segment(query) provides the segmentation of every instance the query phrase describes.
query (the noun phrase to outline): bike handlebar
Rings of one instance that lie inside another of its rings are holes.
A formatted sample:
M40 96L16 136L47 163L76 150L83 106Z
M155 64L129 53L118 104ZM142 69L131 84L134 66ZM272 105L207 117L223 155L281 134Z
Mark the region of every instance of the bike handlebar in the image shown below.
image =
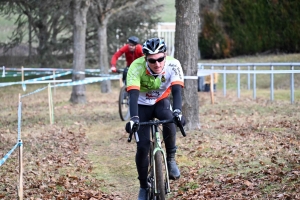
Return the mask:
M110 69L109 72L115 74L119 73L123 73L124 69L117 69L116 72L112 72Z
M185 136L186 138L186 134L182 124L181 123L181 122L178 116L174 116L172 119L164 120L151 120L147 122L140 122L139 125L157 125L171 123L175 123L180 130L184 138ZM137 131L135 130L137 127L137 125L136 127L134 123L132 130L132 131L129 135L128 139L126 140L129 142L131 142L133 133Z

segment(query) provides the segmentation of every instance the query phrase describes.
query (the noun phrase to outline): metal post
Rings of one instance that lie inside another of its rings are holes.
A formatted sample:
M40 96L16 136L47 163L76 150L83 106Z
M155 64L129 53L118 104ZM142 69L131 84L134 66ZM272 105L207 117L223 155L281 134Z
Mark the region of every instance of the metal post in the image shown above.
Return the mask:
M250 90L251 86L250 87L251 80L250 73L248 73L247 76L247 89ZM249 72L250 70L250 66L248 64L247 68Z
M274 68L272 64L270 68L271 69L272 73L271 71L270 78L270 91L271 89L270 94L270 99L273 103L274 99L274 76L273 72Z
M223 96L226 97L226 73L223 73ZM226 70L226 66L223 65L223 70Z
M240 73L238 73L237 76L237 97L240 98ZM240 66L237 66L237 70L240 70Z
M213 88L214 80L214 73L211 73L210 76L211 77L210 82L210 90L211 100L211 104L214 104L214 86Z
M291 73L290 76L290 86L291 98L290 101L291 99L291 104L295 103L294 102L294 73ZM294 70L294 66L293 65L289 68L292 70Z
M53 108L53 104L52 97L51 86L49 82L48 87L48 98L49 110L49 114L50 124L53 124L54 120Z
M256 73L253 73L253 99L256 99ZM253 71L256 71L256 66L253 66Z

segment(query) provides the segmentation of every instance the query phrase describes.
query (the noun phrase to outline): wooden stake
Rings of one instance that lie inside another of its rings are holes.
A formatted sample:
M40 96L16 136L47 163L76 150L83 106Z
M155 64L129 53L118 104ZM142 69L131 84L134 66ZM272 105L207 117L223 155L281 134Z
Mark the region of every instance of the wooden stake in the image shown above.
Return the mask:
M52 85L48 84L48 98L49 110L49 114L50 124L52 124L52 111L51 104L52 106L51 99L51 86Z
M56 81L55 75L56 73L54 69L53 72L53 82L54 80L53 85L55 85L55 79ZM54 96L56 93L56 87L54 87Z
M19 141L19 183L18 198L19 200L23 200L23 146L21 138L21 133L18 133L20 134L20 138L17 139L19 139L18 143ZM19 92L19 105L21 102L21 95ZM21 128L18 130L21 132Z
M21 81L24 82L24 70L22 65L21 70Z

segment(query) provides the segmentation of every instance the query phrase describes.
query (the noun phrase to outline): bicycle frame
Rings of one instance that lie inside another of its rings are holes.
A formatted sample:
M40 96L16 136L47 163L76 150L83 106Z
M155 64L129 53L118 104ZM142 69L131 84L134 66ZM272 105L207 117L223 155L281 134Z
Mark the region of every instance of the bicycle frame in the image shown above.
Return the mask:
M151 139L149 155L150 155L150 167L148 173L151 177L150 182L154 184L154 189L152 184L151 186L153 192L149 194L159 197L157 198L152 196L153 199L165 199L165 194L170 193L169 171L168 170L167 163L166 154L162 147L161 142L161 134L157 126L169 123L175 123L179 127L182 134L185 138L186 134L180 120L179 115L175 115L172 119L164 120L151 120L147 122L140 122L139 125L150 125L150 129ZM127 142L131 142L133 133L135 137L137 143L139 140L138 135L136 131L139 123L135 123L132 127L132 131L129 135ZM156 159L160 161L155 164ZM163 173L163 169L165 169L165 173ZM156 172L159 173L160 174L156 174ZM165 174L165 177L162 176ZM160 190L157 188L160 187ZM157 165L157 170L156 168Z

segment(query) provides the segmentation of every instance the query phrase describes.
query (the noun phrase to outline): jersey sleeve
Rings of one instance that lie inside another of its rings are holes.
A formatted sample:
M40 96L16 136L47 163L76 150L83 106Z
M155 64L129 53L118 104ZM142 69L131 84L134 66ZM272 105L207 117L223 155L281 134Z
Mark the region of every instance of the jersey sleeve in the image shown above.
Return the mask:
M179 61L175 59L175 61L176 65L172 66L171 75L171 85L182 85L180 86L184 87L184 78L183 71L181 65Z
M126 45L122 47L112 56L111 61L111 65L117 66L116 65L117 61L120 56L122 56L122 54L126 53L127 49L128 49L127 45Z

